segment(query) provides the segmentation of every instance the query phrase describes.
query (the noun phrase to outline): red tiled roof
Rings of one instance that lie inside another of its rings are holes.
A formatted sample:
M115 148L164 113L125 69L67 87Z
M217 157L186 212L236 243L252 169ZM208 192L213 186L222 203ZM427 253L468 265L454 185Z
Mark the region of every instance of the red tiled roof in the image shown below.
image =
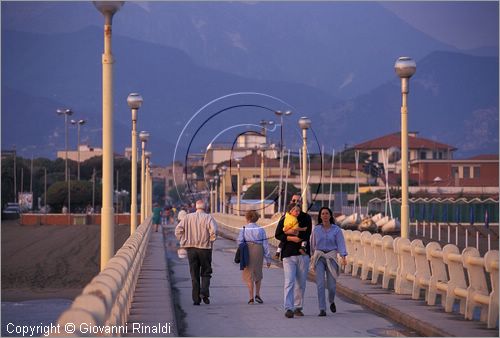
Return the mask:
M256 153L257 152L252 152L252 154L246 156L241 159L240 166L241 168L246 167L246 168L253 167L260 167L261 161L261 155ZM264 160L265 166L266 168L273 167L280 167L280 161L275 159L271 159L265 156ZM231 164L235 169L237 167L237 163L234 159L233 161L232 159ZM231 161L226 161L222 163L228 167L229 167L229 162Z
M352 148L361 150L370 149L387 149L391 147L400 147L401 143L401 132L396 132L358 144ZM455 147L442 143L420 137L408 135L408 145L409 149L448 149L451 151L458 150Z
M469 158L466 160L499 160L499 155L497 154L480 154L482 155L477 155Z

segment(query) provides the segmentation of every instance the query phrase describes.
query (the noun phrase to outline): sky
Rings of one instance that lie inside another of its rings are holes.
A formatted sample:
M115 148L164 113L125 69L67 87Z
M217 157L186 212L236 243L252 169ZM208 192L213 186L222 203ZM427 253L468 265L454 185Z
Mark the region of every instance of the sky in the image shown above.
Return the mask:
M388 9L415 28L443 42L447 43L460 49L470 49L487 46L494 46L498 47L499 39L499 10L498 1L420 1L408 2L404 1L402 2L381 2L382 5Z

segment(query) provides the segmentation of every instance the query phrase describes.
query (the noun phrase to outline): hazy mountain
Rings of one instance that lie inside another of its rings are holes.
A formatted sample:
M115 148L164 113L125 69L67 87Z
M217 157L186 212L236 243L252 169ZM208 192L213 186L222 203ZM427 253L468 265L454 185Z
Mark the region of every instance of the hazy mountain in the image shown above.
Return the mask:
M114 104L115 134L115 151L120 152L130 143L130 111L126 104L126 97L131 92L140 92L144 97L144 104L139 113L138 129L151 131L154 142L150 142L156 159L164 163L171 160L179 134L193 114L208 102L222 96L237 92L259 92L279 98L287 102L290 106L262 95L242 95L231 97L211 106L196 117L186 129L185 139L180 140L180 146L185 146L191 141L190 137L202 123L207 125L194 141L192 150L201 151L221 129L237 124L248 123L257 124L261 118L274 119L274 110L292 109L298 114L302 112L313 115L331 106L336 100L320 90L306 85L274 81L254 80L197 66L186 54L176 49L117 36L113 39L115 100ZM47 35L2 31L2 143L6 148L15 143L21 150L25 145L39 144L40 138L46 139L46 135L55 135L52 141L59 150L64 147L64 124L61 117L56 117L55 110L59 107L71 107L75 112L74 118L86 118L90 121L82 128L82 140L87 136L92 145L100 146L101 106L101 71L102 31L95 26L69 34L53 34ZM222 109L243 104L248 105L261 105L266 108L252 107L240 108L236 107L207 121L211 115ZM25 123L33 124L37 133L24 133L22 128L12 129ZM70 145L76 146L76 133L71 130Z
M408 127L410 131L419 131L421 136L458 147L457 156L464 157L480 153L498 153L499 136L498 105L499 82L498 77L498 57L480 57L448 52L434 52L421 60L417 60L417 72L410 80L410 90L408 102ZM400 80L397 78L364 95L335 105L331 112L324 114L323 132L331 131L341 143L355 144L379 136L400 130L401 108Z
M318 141L328 149L356 143L400 129L400 83L393 70L394 62L399 55L410 55L417 60L417 72L411 80L409 103L409 128L426 137L457 146L462 155L498 151L498 52L489 47L460 53L435 51L451 48L414 29L376 3L320 2L253 3L245 2L156 2L127 3L113 20L114 87L115 151L121 153L130 142L130 112L125 99L131 91L144 95L144 103L139 112L139 129L152 132L151 146L156 163L169 163L178 143L177 159L183 159L185 148L199 153L212 141L232 142L235 135L249 128L256 129L260 119L275 119L272 110L292 109L295 114L285 120L285 140L288 146L297 148L301 142L296 120L303 115L311 117ZM57 107L72 107L76 118L87 118L89 123L82 127L82 141L98 147L101 143L101 89L102 17L89 2L2 2L2 148L10 148L14 143L28 155L30 149L49 148L51 156L64 147L64 123L55 113ZM236 92L259 92L263 95L232 95L200 109L213 100ZM76 131L70 126L69 144L73 150L76 145ZM270 135L274 142L280 137L278 128ZM255 125L251 127L239 126L246 123Z
M180 49L186 53L199 65L249 78L303 83L319 88L338 97L349 98L369 91L393 77L393 64L398 56L409 55L418 60L434 50L456 50L413 28L376 2L356 2L320 1L311 2L128 2L114 17L113 33ZM89 2L71 3L44 2L40 4L26 3L2 3L2 13L2 27L13 30L50 33L75 32L89 25L102 26L102 17ZM477 55L482 52L491 53L491 48L471 51Z

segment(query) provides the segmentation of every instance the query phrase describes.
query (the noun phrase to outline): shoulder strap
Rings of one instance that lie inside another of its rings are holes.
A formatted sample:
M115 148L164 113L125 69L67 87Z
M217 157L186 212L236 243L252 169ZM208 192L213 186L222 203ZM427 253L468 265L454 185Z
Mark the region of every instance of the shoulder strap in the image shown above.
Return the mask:
M243 242L247 243L246 242L245 235L245 226L243 226Z

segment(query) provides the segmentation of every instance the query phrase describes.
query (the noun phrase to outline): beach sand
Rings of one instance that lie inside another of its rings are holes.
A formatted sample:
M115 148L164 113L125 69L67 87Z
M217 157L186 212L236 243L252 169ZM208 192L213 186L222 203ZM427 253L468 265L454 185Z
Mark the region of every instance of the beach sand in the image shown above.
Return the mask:
M100 248L100 225L62 225L22 226L16 221L1 221L1 301L18 301L38 299L58 298L73 299L79 294L84 286L99 272ZM121 247L128 237L130 229L128 225L115 225L115 252Z

